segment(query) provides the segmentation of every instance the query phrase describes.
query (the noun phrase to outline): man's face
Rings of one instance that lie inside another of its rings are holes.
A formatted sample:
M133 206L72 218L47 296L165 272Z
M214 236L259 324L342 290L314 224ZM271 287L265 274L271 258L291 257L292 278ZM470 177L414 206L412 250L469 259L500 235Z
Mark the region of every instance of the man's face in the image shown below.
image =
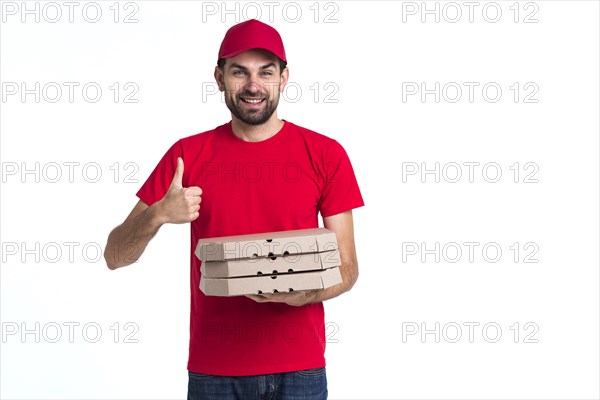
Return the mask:
M275 111L278 105L280 94L287 82L288 72L287 67L281 72L278 58L270 52L259 50L251 50L226 60L223 70L216 68L215 75L220 90L225 91L225 103L234 116L243 122L250 125L259 125L268 121Z

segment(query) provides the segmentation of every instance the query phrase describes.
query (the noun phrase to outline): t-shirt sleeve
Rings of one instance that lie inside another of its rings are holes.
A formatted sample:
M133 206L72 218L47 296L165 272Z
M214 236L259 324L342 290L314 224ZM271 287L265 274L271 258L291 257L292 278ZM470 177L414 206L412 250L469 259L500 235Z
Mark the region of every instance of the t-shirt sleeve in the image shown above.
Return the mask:
M333 140L333 142L326 153L324 169L324 176L325 180L320 200L318 206L319 211L323 217L334 215L365 205L349 158L345 150L337 141Z
M166 152L153 171L137 193L137 197L149 206L162 199L168 190L172 181L177 165L177 157L183 157L182 147L180 141L178 141ZM185 166L183 180L185 181Z

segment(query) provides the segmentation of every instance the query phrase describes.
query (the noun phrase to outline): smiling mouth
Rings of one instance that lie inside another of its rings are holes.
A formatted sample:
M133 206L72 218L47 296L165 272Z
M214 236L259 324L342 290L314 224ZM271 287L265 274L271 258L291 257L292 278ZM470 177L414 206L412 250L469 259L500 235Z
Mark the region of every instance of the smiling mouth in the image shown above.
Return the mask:
M244 102L250 104L258 104L264 101L266 99L262 98L253 99L251 98L239 98Z

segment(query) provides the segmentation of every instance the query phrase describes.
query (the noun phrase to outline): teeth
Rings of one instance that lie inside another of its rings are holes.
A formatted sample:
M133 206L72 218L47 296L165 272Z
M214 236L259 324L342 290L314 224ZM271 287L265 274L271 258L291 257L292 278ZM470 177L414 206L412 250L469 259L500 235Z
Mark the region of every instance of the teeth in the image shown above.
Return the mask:
M242 99L243 101L248 103L255 104L259 103L263 100L261 99Z

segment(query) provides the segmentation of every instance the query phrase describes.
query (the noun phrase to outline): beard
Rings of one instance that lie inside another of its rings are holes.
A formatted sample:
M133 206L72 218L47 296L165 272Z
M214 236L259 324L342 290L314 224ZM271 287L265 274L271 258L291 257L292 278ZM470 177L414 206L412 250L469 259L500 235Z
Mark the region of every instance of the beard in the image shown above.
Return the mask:
M279 97L280 97L279 90L276 90L276 97L272 100L268 97L264 97L264 106L259 109L246 108L242 105L243 101L240 97L256 98L258 95L247 92L243 92L233 96L227 96L227 89L225 92L225 103L233 115L243 122L249 125L261 125L268 121L275 111L278 105Z

